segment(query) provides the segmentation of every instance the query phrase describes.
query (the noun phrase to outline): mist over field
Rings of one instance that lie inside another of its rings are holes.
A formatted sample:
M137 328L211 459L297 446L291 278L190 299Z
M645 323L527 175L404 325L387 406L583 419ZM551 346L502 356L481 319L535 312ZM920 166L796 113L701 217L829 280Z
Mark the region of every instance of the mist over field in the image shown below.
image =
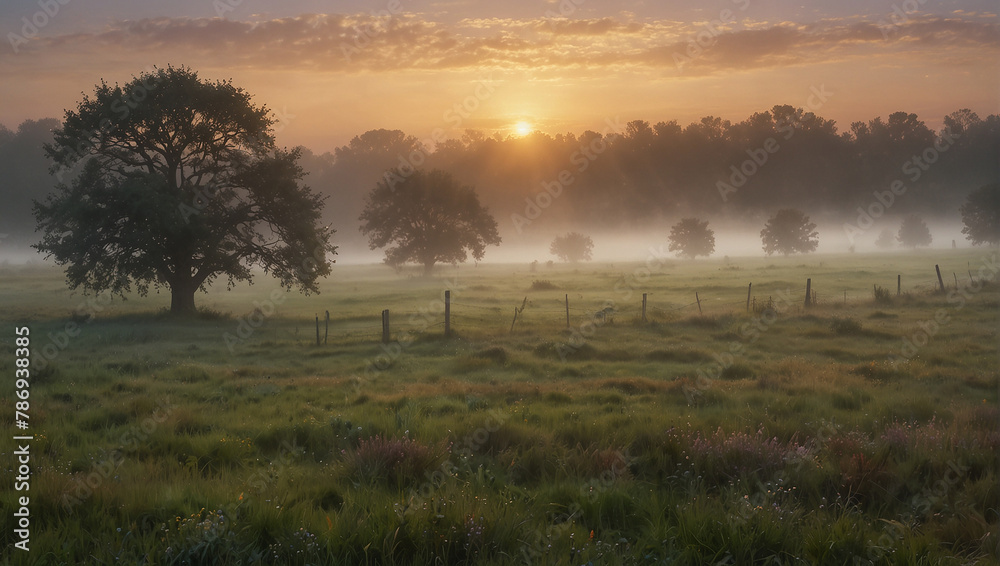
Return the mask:
M850 129L838 129L835 123L800 108L778 106L734 124L711 116L683 127L675 121L652 124L641 120L614 123L603 132L502 134L469 130L459 139L444 139L432 147L400 130L370 130L331 153L317 155L303 147L304 182L327 199L323 220L335 229L341 261L353 264L379 260L357 228L366 196L378 183L416 169L445 169L476 192L497 220L504 245L490 249L486 261L552 260L546 246L557 234L575 230L596 236L595 258L641 259L645 247L665 242L671 225L686 216L708 219L717 236L717 255L754 255L760 250L758 233L777 208L796 207L806 212L820 228L818 252L869 251L883 229L896 233L903 216L918 213L933 227L931 247L966 246L958 210L968 193L1000 175L1000 115L979 116L968 109L946 115L943 129L935 133L916 115L901 112L851 124ZM35 242L31 200L44 200L56 183L42 149L59 123L53 119L23 122L16 130L0 129L0 173L6 181L0 189L6 205L0 217L6 236L0 240L4 260L23 261L31 256L27 246Z

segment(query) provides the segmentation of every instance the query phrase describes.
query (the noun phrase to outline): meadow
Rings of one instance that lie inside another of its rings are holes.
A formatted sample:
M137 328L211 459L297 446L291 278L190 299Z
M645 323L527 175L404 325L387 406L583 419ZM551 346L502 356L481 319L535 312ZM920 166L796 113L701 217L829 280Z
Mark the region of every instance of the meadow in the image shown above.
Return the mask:
M1000 559L1000 357L997 350L1000 295L996 249L682 260L651 251L647 262L439 266L433 278L380 266L337 266L318 296L284 292L268 278L228 291L220 287L198 296L199 317L180 319L165 314L169 293L120 300L69 292L58 269L6 265L0 271L0 300L6 344L0 422L9 433L0 445L0 461L10 473L16 470L14 434L32 434L30 491L3 491L3 562L14 564L896 564L997 564ZM32 352L29 430L15 430L14 326L29 326ZM14 549L18 496L30 495L30 552ZM451 337L445 337L443 292L451 290ZM391 341L382 344L380 314L389 309ZM940 265L947 291L939 290L934 264ZM807 278L815 294L813 304L804 305Z

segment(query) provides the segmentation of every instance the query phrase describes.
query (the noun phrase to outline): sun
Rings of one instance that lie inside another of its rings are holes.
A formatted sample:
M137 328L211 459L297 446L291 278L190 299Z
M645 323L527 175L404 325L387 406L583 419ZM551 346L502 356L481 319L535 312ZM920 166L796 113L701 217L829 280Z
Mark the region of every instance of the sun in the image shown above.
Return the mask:
M534 130L531 124L525 121L520 121L515 124L514 129L516 133L520 136L525 136L529 134Z

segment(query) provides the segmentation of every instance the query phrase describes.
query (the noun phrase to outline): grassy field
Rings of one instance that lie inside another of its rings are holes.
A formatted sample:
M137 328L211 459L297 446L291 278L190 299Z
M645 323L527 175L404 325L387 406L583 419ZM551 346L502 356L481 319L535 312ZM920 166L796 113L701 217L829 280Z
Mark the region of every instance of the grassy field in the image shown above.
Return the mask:
M997 252L992 250L678 261L651 251L648 262L618 264L443 266L432 279L379 266L338 266L317 296L286 293L271 281L197 297L203 313L185 321L163 315L169 293L123 301L69 293L56 269L8 266L0 270L0 304L7 343L0 422L9 433L0 446L3 466L17 471L15 434L32 434L28 492L4 488L4 563L70 564L997 564L1000 551L1000 441ZM15 429L14 326L29 326L32 355L29 430ZM30 495L30 552L14 550L18 497ZM452 338L444 338L444 290L451 289ZM317 346L315 319L330 314L329 336ZM389 309L392 341L381 345L381 310ZM934 264L941 265L948 293L938 293ZM816 304L804 306L806 279L811 278Z

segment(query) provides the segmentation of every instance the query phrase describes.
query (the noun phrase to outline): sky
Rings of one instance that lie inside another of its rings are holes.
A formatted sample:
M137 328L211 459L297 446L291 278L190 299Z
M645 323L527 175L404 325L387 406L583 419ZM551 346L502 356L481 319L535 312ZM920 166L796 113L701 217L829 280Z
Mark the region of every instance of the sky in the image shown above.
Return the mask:
M279 145L304 145L317 152L330 151L366 131L379 128L400 129L419 138L458 137L468 128L508 135L535 129L551 134L605 130L609 123L632 120L693 122L708 114L738 121L778 104L798 105L836 122L842 132L853 122L900 111L914 112L932 128L940 128L944 116L963 107L983 115L1000 113L1000 24L997 1L859 0L785 2L756 0L677 1L525 0L496 1L438 0L317 1L183 0L169 2L142 0L9 0L0 5L0 122L12 129L24 120L61 116L102 80L121 84L152 67L189 66L205 79L230 79L275 113Z

